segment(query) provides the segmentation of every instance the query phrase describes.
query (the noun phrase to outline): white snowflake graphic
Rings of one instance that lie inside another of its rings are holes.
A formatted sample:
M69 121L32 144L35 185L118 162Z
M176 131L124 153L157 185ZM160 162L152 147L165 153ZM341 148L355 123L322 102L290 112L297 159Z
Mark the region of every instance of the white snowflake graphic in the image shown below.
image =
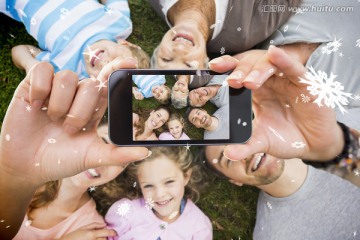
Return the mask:
M93 186L89 187L89 192L94 192L96 190L96 186Z
M61 8L60 10L61 14L60 13L60 18L63 19L69 15L69 10L65 8Z
M218 163L218 159L213 159L212 162L213 164L217 164Z
M291 143L292 147L297 148L304 148L306 144L300 141L301 142L293 142L292 145Z
M123 217L129 213L130 213L130 204L126 202L123 203L118 205L117 211L116 214L117 214L122 217Z
M56 143L56 139L52 138L50 138L49 140L48 138L48 143L52 144Z
M31 25L36 25L36 19L35 18L31 18L31 22L30 20Z
M358 176L356 177L360 176L360 171L357 169L355 170L354 171L355 176Z
M35 50L32 48L30 48L29 51L33 56L35 54Z
M135 181L134 180L133 187L135 188L137 186L137 182Z
M154 200L151 198L147 198L145 202L145 207L149 210L151 210L154 206Z
M274 44L274 40L270 40L270 44L273 45Z
M271 68L268 70L270 74L271 74L275 72L274 68Z
M342 52L339 52L339 57L342 57L340 58L344 57L344 54Z
M221 47L220 52L222 55L225 54L225 48L223 47Z
M111 16L113 11L112 12L112 8L105 8L106 11L106 15L107 13L110 17Z
M310 97L303 94L299 95L301 96L302 100L303 103L307 103L310 102Z
M281 141L286 142L284 138L282 138L284 137L280 135L276 130L269 126L270 127L268 127L270 131L274 133L274 135L278 137Z
M106 88L107 87L106 84L107 81L105 81L97 80L99 81L99 85L95 86L95 87L99 88L98 91L99 92L102 88Z
M186 151L190 151L190 147L192 146L187 143L185 147L186 149Z
M95 59L99 59L99 58L96 54L96 53L98 50L99 49L92 50L88 44L87 46L88 52L83 52L84 55L89 55L89 57L88 61L90 62L93 57L97 58Z
M237 31L239 32L243 29L241 27L237 27Z
M334 81L337 76L332 73L329 78L326 73L320 70L316 72L312 66L308 69L311 70L304 75L306 79L300 78L300 82L303 83L308 84L307 88L312 96L317 96L317 98L314 102L320 107L322 106L322 102L324 99L325 106L334 108L338 106L342 113L346 112L343 106L348 104L348 98L352 98L352 94L350 93L343 92L344 88L339 81Z
M196 60L191 61L189 64L191 67L191 68L196 69L199 67L199 62Z
M287 108L290 108L290 105L289 104L285 104L286 109Z
M29 112L33 111L32 110L32 107L29 105L26 106L26 111Z
M270 202L268 202L266 203L268 208L271 209L272 209L272 206Z
M355 46L359 48L360 48L360 39L357 39L356 41L356 45Z
M290 26L286 25L283 30L283 32L287 32L289 27Z
M337 52L342 45L341 40L343 39L336 40L336 37L335 40L332 42L327 43L326 46L322 47L321 50L322 53L325 54L329 55L334 52Z

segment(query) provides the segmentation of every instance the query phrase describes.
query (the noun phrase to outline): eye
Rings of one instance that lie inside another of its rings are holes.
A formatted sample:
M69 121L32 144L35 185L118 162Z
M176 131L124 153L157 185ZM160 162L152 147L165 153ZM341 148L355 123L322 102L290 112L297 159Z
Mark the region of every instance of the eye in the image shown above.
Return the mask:
M169 180L164 183L166 184L170 184L176 182L173 180Z
M142 187L148 189L153 187L153 185L147 184L149 185L145 185Z
M192 65L188 63L185 63L185 64L188 68L192 68Z
M173 61L171 59L163 58L161 58L162 61L167 62Z

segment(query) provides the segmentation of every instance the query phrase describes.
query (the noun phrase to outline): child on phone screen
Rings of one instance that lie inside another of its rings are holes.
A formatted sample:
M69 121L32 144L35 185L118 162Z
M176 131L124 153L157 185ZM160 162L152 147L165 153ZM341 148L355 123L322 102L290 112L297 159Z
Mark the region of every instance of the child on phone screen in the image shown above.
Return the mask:
M134 75L133 74L132 79L136 87L134 85L132 88L132 92L136 100L142 100L146 98L154 97L159 103L164 104L168 104L170 101L170 97L171 91L169 87L165 85L166 81L166 79L164 75Z
M167 123L168 132L164 132L159 135L159 140L190 140L190 139L186 133L184 131L185 126L185 122L184 118L181 115L174 113L172 114L171 114Z
M197 183L201 187L201 173L199 167L194 165L191 153L183 147L153 147L148 150L152 151L151 156L139 162L129 164L121 176L121 180L117 178L118 187L121 195L126 197L114 203L110 208L105 217L108 227L116 231L118 236L108 239L152 239L157 240L174 239L188 239L207 240L212 239L212 226L208 217L193 203L192 198L198 197L198 189L194 187Z
M150 60L147 54L138 46L130 43L124 40L132 33L132 22L130 18L130 11L127 0L101 0L101 2L93 0L78 0L52 1L18 0L16 1L8 1L5 9L0 5L0 12L5 14L18 21L23 23L28 33L37 40L39 47L28 45L21 45L15 46L12 50L12 58L14 63L18 68L23 69L27 72L39 61L46 61L50 63L54 66L55 72L62 70L70 70L76 72L80 79L91 77L97 77L104 65L119 57L122 58L136 58L138 61L138 68L149 68Z

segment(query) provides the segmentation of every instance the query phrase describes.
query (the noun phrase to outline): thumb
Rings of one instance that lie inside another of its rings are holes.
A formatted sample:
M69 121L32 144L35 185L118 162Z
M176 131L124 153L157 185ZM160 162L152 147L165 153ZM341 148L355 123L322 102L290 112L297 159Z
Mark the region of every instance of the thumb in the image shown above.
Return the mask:
M92 146L88 152L85 165L85 169L98 167L103 166L118 166L116 165L124 166L132 162L141 160L146 158L151 155L151 151L144 147L118 147L114 145L105 143L101 141L95 143L95 146Z
M230 160L235 161L239 161L247 158L253 155L253 154L266 152L266 145L264 140L260 139L255 135L256 136L253 135L249 140L248 142L244 144L228 145L225 147L223 155Z

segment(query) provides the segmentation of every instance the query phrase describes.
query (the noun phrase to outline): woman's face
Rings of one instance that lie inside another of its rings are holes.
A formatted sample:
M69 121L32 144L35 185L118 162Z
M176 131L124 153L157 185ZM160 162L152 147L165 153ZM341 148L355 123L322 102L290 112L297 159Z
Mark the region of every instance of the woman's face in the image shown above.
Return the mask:
M169 131L171 134L175 139L179 139L181 136L183 130L183 126L179 120L177 119L175 119L168 122L168 127Z
M164 109L158 109L157 111L153 110L150 114L148 118L145 123L146 127L153 130L159 128L165 124L169 118L169 112Z
M206 42L204 38L198 29L188 24L184 24L171 28L164 36L159 46L156 58L156 67L162 69L199 69L206 68L205 63L207 58L206 49Z

